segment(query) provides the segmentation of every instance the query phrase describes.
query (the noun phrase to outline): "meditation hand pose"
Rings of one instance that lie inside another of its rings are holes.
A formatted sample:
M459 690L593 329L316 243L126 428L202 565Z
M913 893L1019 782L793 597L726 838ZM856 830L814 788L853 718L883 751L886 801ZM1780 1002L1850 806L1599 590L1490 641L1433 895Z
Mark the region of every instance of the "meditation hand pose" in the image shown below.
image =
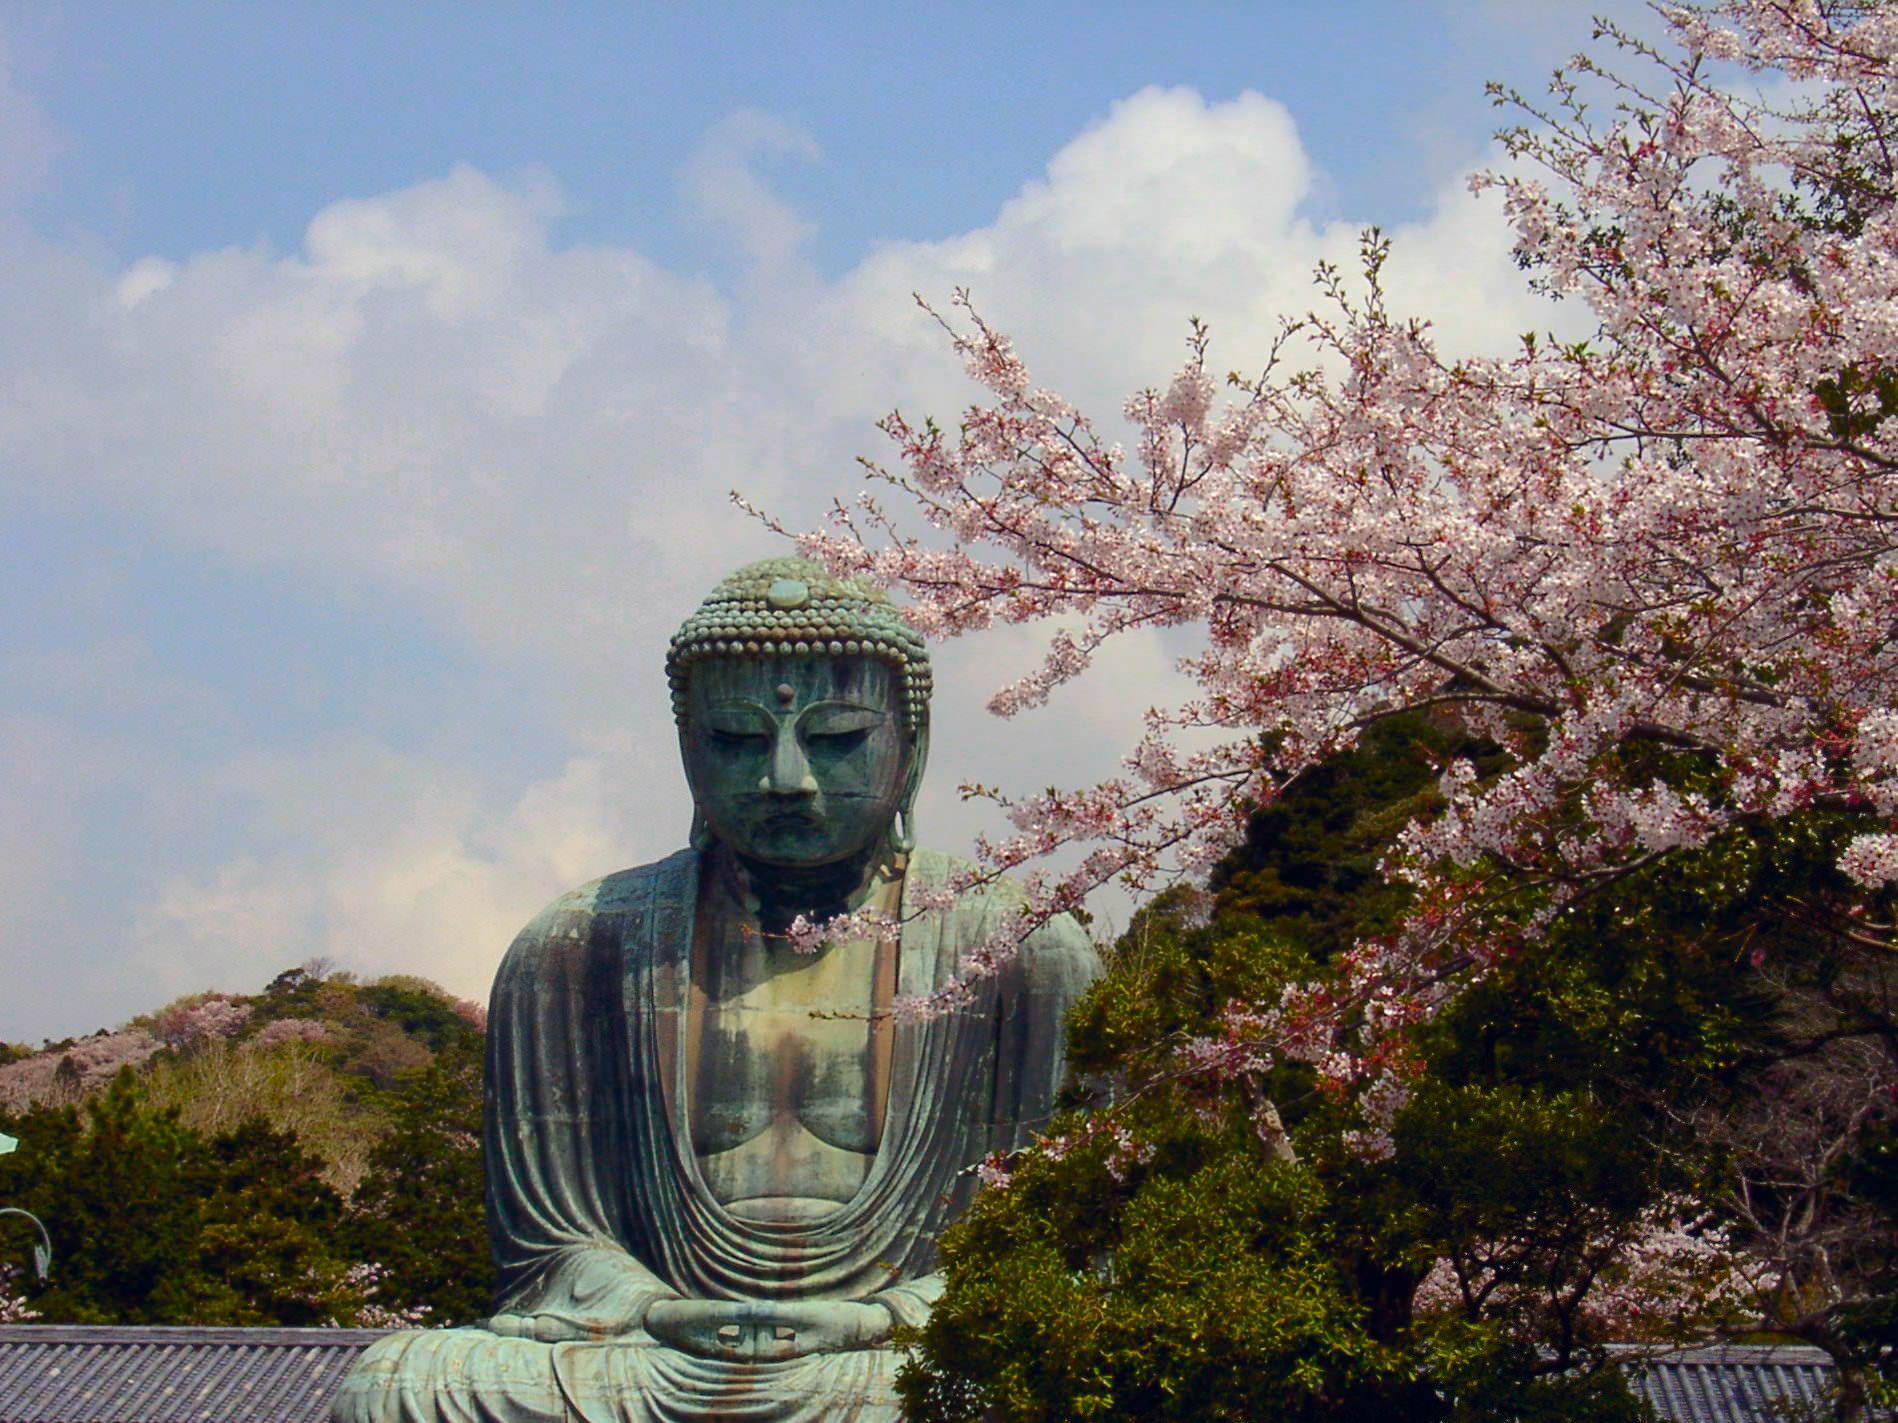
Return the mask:
M896 1023L889 1004L942 986L1018 901L1005 886L964 893L953 909L914 913L914 890L946 880L953 866L911 842L912 808L927 751L930 672L923 644L882 598L797 559L777 559L743 568L719 585L673 640L669 669L684 761L696 808L691 848L658 863L608 876L558 899L519 936L497 974L489 1021L485 1139L489 1235L497 1269L497 1313L480 1328L395 1333L367 1351L337 1397L338 1423L501 1423L744 1418L748 1423L899 1419L891 1326L922 1323L937 1292L934 1239L974 1190L971 1168L990 1152L1017 1148L1049 1114L1060 1076L1061 1016L1096 971L1092 947L1071 919L1050 922L955 1014ZM903 918L899 944L865 938L798 952L786 934L797 916L816 923L855 910Z

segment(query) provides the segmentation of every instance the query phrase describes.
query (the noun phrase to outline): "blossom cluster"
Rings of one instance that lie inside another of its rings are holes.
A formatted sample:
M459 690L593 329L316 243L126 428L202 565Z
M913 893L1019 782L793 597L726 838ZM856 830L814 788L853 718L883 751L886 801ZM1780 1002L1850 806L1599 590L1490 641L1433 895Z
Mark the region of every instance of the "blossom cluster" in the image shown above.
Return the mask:
M993 1152L974 1168L975 1176L985 1188L1006 1189L1013 1180L1020 1157L1030 1153L1049 1162L1058 1162L1080 1150L1103 1151L1102 1164L1116 1182L1124 1182L1132 1168L1152 1161L1155 1151L1153 1144L1136 1134L1128 1125L1105 1112L1085 1118L1065 1131L1042 1135L1015 1157Z
M246 1045L254 1051L267 1052L286 1043L320 1044L331 1040L332 1032L328 1024L312 1019L275 1019L265 1025L249 1039Z
M1581 1320L1597 1337L1620 1339L1688 1337L1710 1325L1717 1326L1748 1316L1762 1288L1756 1266L1721 1227L1682 1199L1664 1199L1631 1226L1609 1234L1598 1232L1575 1248L1591 1265L1585 1287L1571 1300L1549 1291L1524 1264L1516 1244L1509 1241L1474 1242L1455 1257L1436 1260L1416 1289L1412 1305L1421 1316L1459 1314L1531 1324L1543 1311L1575 1304Z
M0 1264L0 1324L28 1323L43 1316L41 1312L31 1308L25 1297L15 1292L14 1283L21 1273L19 1266L9 1263Z
M0 1107L11 1112L21 1112L38 1103L63 1103L75 1101L110 1082L123 1067L140 1068L164 1045L148 1031L133 1027L80 1039L61 1051L40 1053L0 1067Z
M389 1329L412 1329L425 1326L432 1306L393 1307L377 1303L374 1298L392 1272L378 1262L357 1262L345 1271L340 1283L341 1293L353 1302L351 1326L362 1328ZM327 1323L336 1328L341 1321L333 1316Z
M488 1019L488 1007L479 1001L459 998L451 998L450 1003L452 1011L475 1028L485 1031Z
M166 1046L175 1049L186 1048L207 1040L232 1037L249 1023L252 1013L251 1006L220 994L212 993L195 1000L185 1000L160 1012L153 1021L153 1031Z
M790 948L799 953L814 953L825 944L861 940L888 943L896 942L901 932L901 921L893 916L873 910L859 910L818 921L800 913L788 926L785 932Z

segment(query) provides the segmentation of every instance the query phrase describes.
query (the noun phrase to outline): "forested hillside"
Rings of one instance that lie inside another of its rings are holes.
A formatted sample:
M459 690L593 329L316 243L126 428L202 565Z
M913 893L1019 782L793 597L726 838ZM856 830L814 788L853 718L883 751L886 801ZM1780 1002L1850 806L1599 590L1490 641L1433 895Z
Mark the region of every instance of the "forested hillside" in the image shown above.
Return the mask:
M254 996L206 993L184 998L111 1031L32 1048L6 1046L0 1072L0 1129L20 1139L17 1152L0 1158L0 1204L38 1215L52 1237L52 1270L43 1283L30 1268L37 1230L20 1216L0 1216L0 1319L58 1322L229 1325L459 1323L487 1313L489 1283L479 1142L483 1009L417 977L390 976L366 984L314 962L282 973Z

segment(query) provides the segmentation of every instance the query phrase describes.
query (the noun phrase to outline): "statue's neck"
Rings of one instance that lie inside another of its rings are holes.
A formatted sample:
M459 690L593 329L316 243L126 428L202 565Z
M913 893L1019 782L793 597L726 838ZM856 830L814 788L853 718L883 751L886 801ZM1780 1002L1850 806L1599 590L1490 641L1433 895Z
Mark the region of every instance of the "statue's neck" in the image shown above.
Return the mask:
M766 936L782 936L799 915L816 924L861 907L878 886L901 872L889 848L881 843L864 853L839 861L817 866L786 866L761 862L740 855L721 844L713 847L714 872L722 876Z

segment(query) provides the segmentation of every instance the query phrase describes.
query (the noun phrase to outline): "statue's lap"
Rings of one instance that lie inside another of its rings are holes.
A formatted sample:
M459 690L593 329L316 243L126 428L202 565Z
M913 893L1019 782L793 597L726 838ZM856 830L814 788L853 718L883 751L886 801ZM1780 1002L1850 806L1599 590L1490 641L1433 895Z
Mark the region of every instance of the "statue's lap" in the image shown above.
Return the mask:
M902 1415L893 1385L899 1357L884 1347L771 1362L733 1362L700 1358L659 1344L644 1333L600 1342L545 1343L498 1335L484 1328L397 1332L378 1341L357 1361L335 1402L335 1423L611 1423L673 1423L725 1416L751 1423L816 1423L820 1420L853 1420L857 1423L898 1423Z

